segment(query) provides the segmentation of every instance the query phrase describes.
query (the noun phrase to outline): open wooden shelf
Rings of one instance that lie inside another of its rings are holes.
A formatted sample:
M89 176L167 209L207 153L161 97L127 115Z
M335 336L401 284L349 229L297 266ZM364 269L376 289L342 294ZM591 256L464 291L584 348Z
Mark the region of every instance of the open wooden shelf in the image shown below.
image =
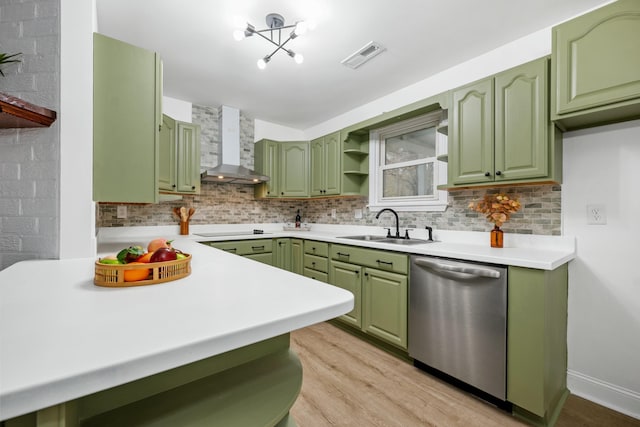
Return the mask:
M0 128L20 128L49 127L56 120L57 116L56 112L27 102L16 97L2 93L0 93Z

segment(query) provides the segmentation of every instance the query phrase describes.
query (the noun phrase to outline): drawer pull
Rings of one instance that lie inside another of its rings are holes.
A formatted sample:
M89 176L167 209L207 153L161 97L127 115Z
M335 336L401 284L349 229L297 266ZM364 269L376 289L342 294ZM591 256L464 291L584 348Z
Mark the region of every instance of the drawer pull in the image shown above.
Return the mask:
M223 249L224 251L231 252L236 252L237 250L237 248L226 248L228 249Z
M311 265L315 267L316 263L314 262L310 263L313 264Z
M341 257L348 257L346 258L350 257L350 254L346 253L337 252L337 255Z
M264 250L265 246L264 248L264 245L260 246L252 246L252 250L256 251L257 250Z
M376 260L376 261L378 264L382 264L392 266L393 264L392 262L388 262L380 260Z

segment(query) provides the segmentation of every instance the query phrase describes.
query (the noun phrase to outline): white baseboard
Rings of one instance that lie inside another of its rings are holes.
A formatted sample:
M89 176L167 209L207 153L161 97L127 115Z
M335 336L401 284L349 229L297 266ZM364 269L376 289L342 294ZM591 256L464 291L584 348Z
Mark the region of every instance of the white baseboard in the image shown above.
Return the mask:
M572 394L579 396L619 412L635 418L640 419L640 393L606 382L572 370L567 370L567 384L568 388Z

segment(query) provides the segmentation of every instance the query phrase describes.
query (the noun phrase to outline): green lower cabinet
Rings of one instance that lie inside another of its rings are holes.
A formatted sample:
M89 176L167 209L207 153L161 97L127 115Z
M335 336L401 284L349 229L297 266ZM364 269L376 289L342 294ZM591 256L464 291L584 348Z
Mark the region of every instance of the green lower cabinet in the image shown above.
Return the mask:
M519 267L509 267L507 337L507 400L514 405L513 414L536 424L552 425L557 418L568 394L566 383L567 359L567 301L568 265L564 265L552 271L531 269Z
M257 261L270 265L273 265L273 254L271 253L262 253L258 254L253 254L245 255L245 258L251 259Z
M366 332L397 346L406 349L407 345L407 317L408 283L407 276L369 268L365 268L364 273L362 297L363 314L362 329Z
M296 425L288 413L300 391L302 383L302 367L295 353L289 349L289 334L285 334L119 386L1 422L4 427L110 427L114 426L141 427L180 427L287 426L292 427Z
M329 283L352 292L354 296L354 310L337 319L396 347L407 350L408 279L406 274L400 274L336 260L331 258L329 265ZM394 259L396 267L401 268L407 262L406 255L366 249L376 255L372 258L362 259L364 263L376 263L385 259ZM343 245L339 250L335 251L334 256L339 257L347 253ZM353 255L358 255L363 248L355 248ZM391 267L391 262L382 265ZM396 255L401 257L404 261L397 259Z
M304 264L303 260L304 254L303 239L291 239L290 261L291 265L291 271L298 274L303 275L304 269Z
M329 278L330 284L344 289L350 292L354 295L354 306L353 310L339 317L341 321L362 329L362 267L355 265L332 260L330 263Z
M273 265L277 267L288 271L292 271L291 242L291 238L280 238L275 240L274 244L273 261Z

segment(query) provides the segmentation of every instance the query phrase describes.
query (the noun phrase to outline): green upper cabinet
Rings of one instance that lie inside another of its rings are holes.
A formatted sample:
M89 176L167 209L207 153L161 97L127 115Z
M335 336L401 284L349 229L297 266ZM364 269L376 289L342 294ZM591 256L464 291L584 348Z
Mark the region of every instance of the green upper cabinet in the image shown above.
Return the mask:
M337 195L341 193L341 150L340 131L335 133L310 141L310 155L311 169L310 196L320 196Z
M488 79L458 89L452 92L453 109L450 119L451 123L449 127L450 146L448 151L449 157L449 171L454 174L451 183L456 184L462 184L493 181L494 172L493 79Z
M285 142L280 144L280 189L279 187L280 196L287 197L309 197L309 146L308 142Z
M603 124L640 117L640 3L636 0L620 0L554 27L552 31L552 90L553 98L552 119L566 130Z
M177 121L164 114L160 133L159 156L159 190L166 193L196 194L200 192L200 143L199 139L200 129L199 125Z
M158 201L159 163L159 132L161 121L162 78L160 57L156 53L95 33L94 40L93 171L93 200L101 202L154 203Z
M303 198L309 197L310 168L309 143L305 141L301 142L282 142L264 139L256 142L254 153L254 163L257 172L269 176L269 181L255 186L254 195L259 198L268 197L280 197Z
M559 131L548 121L548 59L542 58L506 71L487 79L457 89L452 92L452 107L450 114L448 159L449 163L449 187L532 182L559 182L561 178L561 137Z
M341 131L340 138L342 142L342 174L341 195L361 195L365 196L369 194L369 130L360 130L358 131Z
M255 197L279 197L279 187L280 143L276 141L263 139L255 143L254 152L254 165L257 172L267 176L271 179L265 183L262 183L255 186Z

